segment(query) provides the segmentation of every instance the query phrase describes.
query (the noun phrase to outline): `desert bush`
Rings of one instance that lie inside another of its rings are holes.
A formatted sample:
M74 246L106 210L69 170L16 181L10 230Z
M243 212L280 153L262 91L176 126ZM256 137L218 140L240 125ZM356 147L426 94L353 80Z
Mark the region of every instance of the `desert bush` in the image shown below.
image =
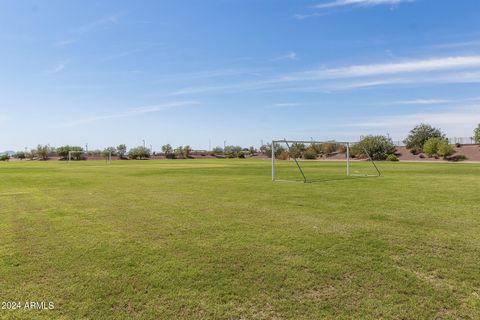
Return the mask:
M410 151L413 155L417 155L418 154L418 150L417 147L412 147L411 149L410 147Z
M422 150L426 142L431 138L444 138L445 136L443 132L440 129L432 127L431 125L422 123L416 126L412 129L407 137L404 141L406 145L407 149L417 148L418 150Z
M80 159L82 155L79 153L83 151L83 148L76 146L71 146L65 145L67 146L62 146L57 148L56 151L57 155L63 159L67 159L70 151L79 151L77 152L72 154L72 159L74 160L78 160Z
M476 129L475 127L474 134L474 138L473 136L475 143L480 143L480 125L479 123Z
M128 153L128 157L131 159L146 159L150 158L150 151L148 148L141 146L138 147L130 149Z
M445 158L454 154L455 152L453 146L448 143L448 140L441 138L431 138L425 143L424 148L424 152L428 155L426 156L431 157L433 156L437 158L440 156Z
M445 159L450 156L452 156L455 152L455 150L453 146L449 144L448 143L446 140L442 140L444 141L439 145L437 154Z
M266 144L261 147L260 150L265 156L270 157L272 156L272 149L271 144ZM284 152L285 152L285 148L279 144L277 142L275 145L275 157L278 158L281 153Z
M288 152L285 150L282 151L275 157L279 160L288 160L290 156Z
M8 161L10 158L11 157L7 154L3 154L1 155L0 156L0 161Z
M238 158L245 159L246 155L245 157L245 152L242 151L238 153Z
M454 145L458 148L460 148L462 146L461 143L457 143Z
M15 158L22 160L26 158L26 153L21 151L17 152L12 156Z
M117 155L118 155L120 159L124 159L125 157L125 155L127 151L127 146L125 144L121 144L116 147Z
M290 148L289 152L291 157L296 158L301 158L306 149L306 148L305 144L301 143L293 143L290 147Z
M424 154L421 154L420 153L419 158L424 159L425 157L425 155Z
M387 161L398 162L399 160L397 156L393 154L389 154L391 155L388 155L386 159Z
M365 150L366 150L373 160L385 160L389 154L395 154L396 149L391 140L385 136L379 135L376 136L370 135L365 137L359 142L352 146L352 155L357 158L362 157L366 157Z
M314 160L317 159L317 154L314 150L309 148L309 149L306 150L303 155L304 159L310 160Z
M108 147L103 150L102 154L104 157L108 157L111 153L112 156L116 155L116 148L112 147Z
M323 143L321 148L321 152L326 155L328 155L337 151L337 144L333 142L329 142L327 143Z
M455 155L457 156L449 157L448 160L451 161L455 162L468 160L468 158L464 155Z
M47 145L38 145L36 150L35 151L36 156L41 160L46 160L49 158L49 154L51 150L49 146Z

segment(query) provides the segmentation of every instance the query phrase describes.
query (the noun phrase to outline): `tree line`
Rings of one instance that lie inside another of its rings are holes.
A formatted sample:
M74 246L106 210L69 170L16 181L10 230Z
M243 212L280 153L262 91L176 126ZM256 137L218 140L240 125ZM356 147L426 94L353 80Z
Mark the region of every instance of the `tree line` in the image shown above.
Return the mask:
M120 159L148 159L158 154L143 146L134 147L128 150L126 144L121 144L116 147L109 147L102 150L95 150L87 152L81 147L68 145L55 148L45 145L40 145L28 152L18 151L13 157L20 159L31 159L46 160L54 156L66 161L70 155L71 160L82 160L89 156L96 156L103 157L114 156ZM411 153L423 157L442 157L446 159L455 153L454 146L449 143L443 131L428 124L422 123L413 128L403 142ZM275 158L282 160L291 158L316 159L320 157L328 157L339 153L344 154L346 150L345 145L331 141L319 144L314 143L307 145L303 143L294 143L288 148L279 144L275 144ZM369 156L376 160L385 160L398 161L396 154L396 148L391 139L383 135L368 135L352 145L350 152L351 158L364 158ZM221 158L243 158L260 154L270 157L272 156L272 144L265 144L258 150L254 147L244 148L237 146L216 147L208 151L203 151L201 155L209 155ZM174 148L169 144L164 144L161 149L161 154L168 159L187 159L192 157L193 149L188 145ZM474 142L480 144L480 124L474 129L473 136ZM9 160L10 155L0 155L0 161Z

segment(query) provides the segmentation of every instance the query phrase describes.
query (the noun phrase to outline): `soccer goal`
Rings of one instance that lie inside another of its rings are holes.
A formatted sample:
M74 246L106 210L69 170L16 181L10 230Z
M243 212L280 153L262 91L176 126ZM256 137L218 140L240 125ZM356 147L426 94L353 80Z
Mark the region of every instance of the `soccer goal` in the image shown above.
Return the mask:
M362 177L380 177L381 173L368 151L355 143L349 142L327 141L317 141L311 140L307 141L282 139L284 140L273 140L271 146L271 161L272 181L297 181L305 183L339 178ZM276 173L281 170L288 173L279 178ZM352 158L352 148L355 148L355 159ZM321 160L332 160L326 161L320 165Z
M86 160L87 158L87 154L83 151L69 151L68 156L68 163L70 163L72 161L82 160Z

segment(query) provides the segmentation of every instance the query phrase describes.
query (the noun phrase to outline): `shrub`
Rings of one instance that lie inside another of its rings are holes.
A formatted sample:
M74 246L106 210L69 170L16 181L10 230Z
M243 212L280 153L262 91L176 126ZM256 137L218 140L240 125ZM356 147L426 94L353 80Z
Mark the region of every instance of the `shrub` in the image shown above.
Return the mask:
M426 142L431 138L444 138L445 136L440 129L432 127L431 125L422 123L416 126L412 129L407 137L404 141L406 145L407 149L417 148L419 150L423 149Z
M457 143L454 145L458 148L460 148L462 146L461 143Z
M284 150L280 152L276 158L280 160L285 160L289 159L289 153L286 151Z
M245 153L242 151L238 153L238 158L245 159Z
M270 158L272 155L272 151L271 144L268 144L261 146L260 151L265 155ZM277 159L281 153L285 151L285 149L284 147L277 143L275 145L275 155Z
M14 156L16 158L22 160L26 158L26 153L21 151L17 152L16 152Z
M150 158L150 151L148 148L141 146L138 147L130 149L128 153L128 157L131 159L146 159Z
M7 154L3 154L1 155L0 156L0 161L8 161L10 158L11 157Z
M125 157L126 152L127 150L127 146L125 144L121 144L116 147L117 153L120 159L124 159Z
M416 147L412 147L410 150L410 152L414 155L418 154L418 149Z
M399 160L396 155L392 154L388 155L386 159L387 161L398 162Z
M303 155L304 159L310 160L314 160L317 159L317 153L313 150L309 148L309 149L305 151Z
M442 157L446 159L448 157L454 154L455 150L453 146L449 144L447 140L442 138L431 138L425 143L424 148L424 152L430 157L435 156L435 158Z
M41 160L47 160L49 156L49 154L51 150L49 146L47 145L38 145L36 150L35 153L37 157Z
M423 158L424 160L425 156L424 154L420 154L419 156L422 160Z
M214 147L212 150L212 154L214 155L219 154L223 154L223 148L216 146L218 147Z
M365 137L359 142L355 144L352 148L352 155L356 157L366 157L365 151L367 151L370 156L374 160L385 160L389 154L395 154L396 149L391 140L385 136L379 135L376 136L370 135Z
M423 151L427 154L428 157L433 157L431 156L437 155L438 151L440 145L443 140L442 138L431 138L427 141L426 141L423 147Z
M474 134L474 138L473 136L475 143L480 143L480 125L479 123L476 129L475 127Z
M305 144L301 143L293 143L290 148L290 156L296 158L301 158L306 149L306 148Z
M83 148L76 146L71 146L65 145L67 146L62 146L57 148L56 151L58 156L65 160L66 158L67 160L70 151L79 151L72 154L72 159L74 160L78 160L80 159L82 155L79 153L83 151Z
M329 142L327 143L323 143L321 149L323 154L328 155L337 151L337 144L333 142Z
M452 145L448 144L448 142L444 140L443 141L440 145L439 145L437 154L445 159L450 156L452 156L455 152L455 150Z
M448 158L449 161L457 162L460 161L464 161L468 159L465 155L458 155Z

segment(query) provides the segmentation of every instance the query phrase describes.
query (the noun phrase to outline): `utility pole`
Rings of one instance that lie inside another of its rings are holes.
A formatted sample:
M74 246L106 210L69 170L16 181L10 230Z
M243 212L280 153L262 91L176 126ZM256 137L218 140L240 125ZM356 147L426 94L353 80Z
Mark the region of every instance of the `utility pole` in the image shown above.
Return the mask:
M85 146L85 150L88 155L88 143L86 143Z
M211 151L211 139L209 139L209 147L208 151Z
M146 140L142 139L143 143L143 144L144 149L146 146L145 141Z
M224 151L225 153L226 144L226 140L224 140L224 149L223 147Z

